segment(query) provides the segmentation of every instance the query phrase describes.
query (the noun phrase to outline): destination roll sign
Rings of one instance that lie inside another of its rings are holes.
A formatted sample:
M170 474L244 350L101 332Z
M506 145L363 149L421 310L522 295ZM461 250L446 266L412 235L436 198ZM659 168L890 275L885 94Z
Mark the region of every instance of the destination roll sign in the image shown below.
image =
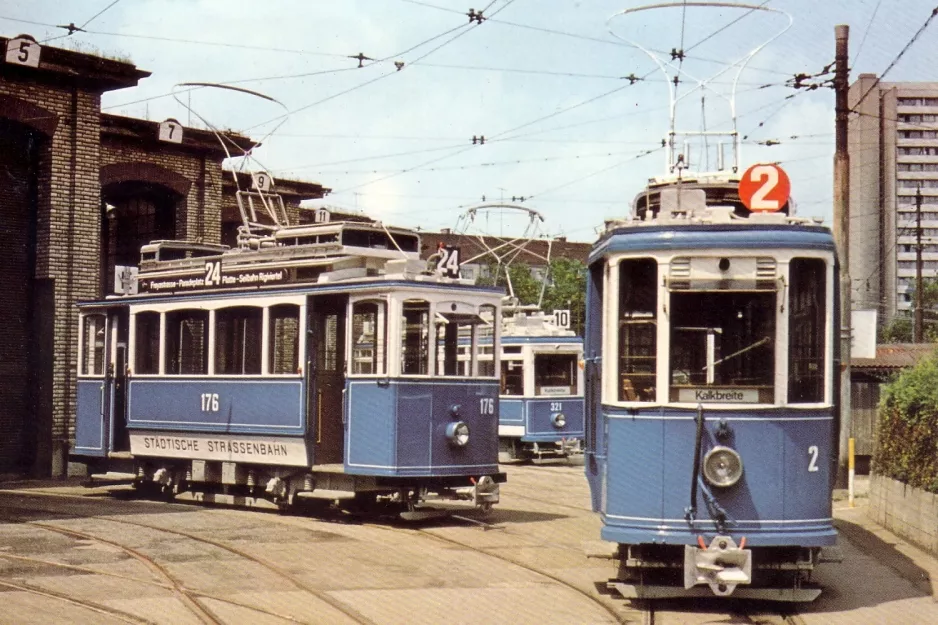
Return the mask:
M226 269L220 260L205 261L204 269L200 274L190 270L150 277L140 277L139 282L139 293L173 293L177 292L212 289L258 287L293 282L295 281L295 275L293 270L285 268Z

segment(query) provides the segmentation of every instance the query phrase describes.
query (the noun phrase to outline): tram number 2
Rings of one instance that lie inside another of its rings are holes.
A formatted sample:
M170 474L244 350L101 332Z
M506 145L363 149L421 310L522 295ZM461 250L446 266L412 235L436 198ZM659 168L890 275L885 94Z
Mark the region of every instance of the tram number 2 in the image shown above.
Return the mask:
M809 459L808 472L817 472L819 469L817 463L819 453L819 449L817 445L813 445L808 448Z
M495 415L495 398L487 398L483 397L485 398L480 398L480 415Z
M219 285L221 281L221 261L213 261L209 262L206 262L204 268L204 285L207 286Z
M219 408L219 395L216 393L203 393L201 396L201 412L218 412Z

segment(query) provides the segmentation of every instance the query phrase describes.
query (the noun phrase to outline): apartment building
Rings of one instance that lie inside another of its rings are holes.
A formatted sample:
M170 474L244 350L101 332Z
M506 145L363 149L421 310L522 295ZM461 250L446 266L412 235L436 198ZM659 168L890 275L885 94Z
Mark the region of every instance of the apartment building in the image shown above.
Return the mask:
M879 82L874 74L861 74L850 87L849 100L851 111L848 142L850 158L850 271L853 286L852 299L854 309L878 309L882 323L892 319L898 312L911 310L913 285L916 272L916 250L919 222L923 247L923 276L930 279L938 275L938 83L894 82ZM922 197L920 223L917 215L916 196L920 189Z

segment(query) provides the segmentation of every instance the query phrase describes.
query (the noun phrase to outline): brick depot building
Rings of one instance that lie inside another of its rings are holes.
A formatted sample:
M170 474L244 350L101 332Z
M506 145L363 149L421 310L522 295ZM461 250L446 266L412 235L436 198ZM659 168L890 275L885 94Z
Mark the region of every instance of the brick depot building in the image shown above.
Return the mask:
M231 173L221 170L225 153L213 133L181 126L182 142L160 141L160 123L101 113L100 100L103 92L132 87L149 75L132 64L30 43L29 37L0 38L0 145L0 266L4 275L0 311L4 331L0 335L0 474L65 475L74 420L75 372L77 364L77 301L101 297L112 292L114 265L137 265L140 245L156 239L181 239L232 244L240 218L234 192L247 187L248 179L242 173L237 186ZM298 217L300 200L322 197L327 191L319 184L279 180L276 189L284 198L289 212ZM238 147L248 150L254 143L247 137L229 136Z

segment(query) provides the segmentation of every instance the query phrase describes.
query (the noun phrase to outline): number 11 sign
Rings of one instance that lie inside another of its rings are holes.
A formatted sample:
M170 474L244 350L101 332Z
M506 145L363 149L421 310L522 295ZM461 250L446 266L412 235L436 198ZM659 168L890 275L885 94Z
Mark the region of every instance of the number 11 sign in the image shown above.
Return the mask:
M775 212L781 209L789 199L790 189L790 181L785 171L779 166L772 164L756 164L747 169L740 180L738 188L740 199L747 208L754 212Z

